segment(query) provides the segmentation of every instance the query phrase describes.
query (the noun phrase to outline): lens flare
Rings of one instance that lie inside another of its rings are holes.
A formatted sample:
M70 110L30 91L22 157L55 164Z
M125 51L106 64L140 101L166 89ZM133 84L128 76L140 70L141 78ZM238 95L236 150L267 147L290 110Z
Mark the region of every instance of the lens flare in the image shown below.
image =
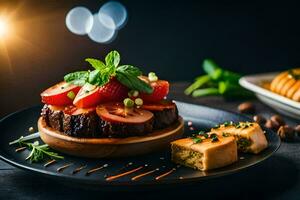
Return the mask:
M2 38L7 35L9 28L7 20L3 18L0 18L0 37Z
M92 14L87 8L83 7L75 7L69 11L66 17L66 25L69 30L73 33L80 35L84 35L90 32L91 29L93 25L93 16Z
M91 30L88 34L89 38L94 41L100 43L108 43L112 42L115 38L117 34L117 31L113 29L110 29L105 26L100 22L98 18L98 14L94 14L93 19L94 17L94 22Z
M127 19L127 11L125 7L120 3L119 2L111 1L112 2L105 3L100 9L98 14L100 22L105 26L108 28L117 30L122 28L126 23Z

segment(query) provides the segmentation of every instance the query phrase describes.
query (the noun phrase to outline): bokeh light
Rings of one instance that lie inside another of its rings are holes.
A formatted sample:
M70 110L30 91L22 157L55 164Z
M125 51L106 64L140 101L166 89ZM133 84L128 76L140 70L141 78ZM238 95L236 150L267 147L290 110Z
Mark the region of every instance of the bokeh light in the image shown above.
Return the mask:
M0 38L2 38L6 36L8 34L9 28L8 22L5 18L1 17L0 20Z
M84 35L90 32L92 28L93 24L93 16L92 14L87 8L83 7L75 7L69 11L66 17L66 25L69 30L74 33L80 35Z
M114 29L112 29L108 28L101 23L98 17L98 14L95 14L93 15L94 21L91 31L88 34L89 38L94 41L100 43L108 43L115 39L116 35L117 35L117 31Z
M98 14L100 22L105 26L108 28L117 30L122 28L126 23L127 19L127 11L126 9L121 3L113 1L111 1L109 2L104 4L100 9Z

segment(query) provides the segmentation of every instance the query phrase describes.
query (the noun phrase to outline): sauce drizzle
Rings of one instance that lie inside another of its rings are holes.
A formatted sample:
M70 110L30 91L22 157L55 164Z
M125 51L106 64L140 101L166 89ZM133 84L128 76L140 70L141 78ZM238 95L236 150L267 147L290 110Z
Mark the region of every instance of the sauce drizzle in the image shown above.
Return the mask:
M159 169L158 167L157 169L151 170L147 172L143 173L133 177L133 178L130 179L133 181L137 180L143 177L153 173L160 170Z
M131 174L144 168L144 166L139 166L141 167L138 167L134 169L127 171L123 173L118 174L113 176L110 176L106 178L106 181L111 181L127 175Z
M79 172L83 169L87 167L87 165L84 165L79 167L74 170L73 170L72 174L75 174Z
M52 164L56 163L56 161L57 160L53 159L44 164L44 167L47 167L51 165Z
M90 175L90 174L100 170L104 168L108 167L108 164L106 164L102 165L102 166L91 169L88 171L87 171L85 175L87 176Z
M159 180L167 176L177 170L175 169L177 168L172 168L172 169L156 177L155 176L155 180Z
M72 165L74 163L70 163L65 165L64 165L58 168L57 167L57 172L61 172L65 169Z
M16 149L15 148L15 152L19 152L25 150L27 148L25 147L21 147Z

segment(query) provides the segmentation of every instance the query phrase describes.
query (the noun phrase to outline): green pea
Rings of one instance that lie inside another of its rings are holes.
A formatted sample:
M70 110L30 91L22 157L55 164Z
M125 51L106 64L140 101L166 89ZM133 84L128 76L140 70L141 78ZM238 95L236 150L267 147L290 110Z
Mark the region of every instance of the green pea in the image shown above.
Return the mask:
M123 100L124 105L127 107L133 107L134 105L134 101L132 99L128 98L127 98Z
M142 106L143 104L143 100L141 98L137 98L136 100L135 98L135 104L138 106Z

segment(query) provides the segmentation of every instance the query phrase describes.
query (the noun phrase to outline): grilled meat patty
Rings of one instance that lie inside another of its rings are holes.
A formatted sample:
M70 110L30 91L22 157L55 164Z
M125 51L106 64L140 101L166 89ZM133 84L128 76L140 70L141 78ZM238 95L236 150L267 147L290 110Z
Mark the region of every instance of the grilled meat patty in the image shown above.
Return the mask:
M100 137L101 133L98 125L99 123L99 119L96 113L94 112L90 112L92 113L88 113L80 114L76 115L64 114L63 123L63 132L67 134L68 135L76 137Z
M101 131L99 127L99 118L96 113L94 109L79 109L72 113L69 109L64 108L66 107L61 107L48 105L44 105L41 115L49 127L64 133L70 136L79 137L101 137Z
M156 103L144 104L142 107L142 108L151 112L154 114L154 122L153 127L155 130L160 129L162 129L169 126L174 123L178 120L178 110L176 105L174 102L166 100L163 100L163 101Z
M144 123L135 124L119 123L114 123L102 120L101 119L100 125L103 137L123 138L133 136L142 136L152 132L153 128L153 119L150 120Z
M150 120L143 123L125 123L121 122L104 120L100 118L97 114L95 109L76 109L73 113L69 108L65 107L61 107L48 105L44 105L42 110L41 115L45 121L48 126L67 135L74 137L91 138L104 137L123 138L133 136L140 136L145 135L157 129L161 129L165 128L178 120L178 113L176 105L169 107L165 109L155 110L148 109L142 108L153 113L154 117Z
M64 107L53 106L45 105L44 106L42 110L41 115L44 119L48 126L54 128L54 129L59 131L63 131L63 115L64 115L63 111Z

